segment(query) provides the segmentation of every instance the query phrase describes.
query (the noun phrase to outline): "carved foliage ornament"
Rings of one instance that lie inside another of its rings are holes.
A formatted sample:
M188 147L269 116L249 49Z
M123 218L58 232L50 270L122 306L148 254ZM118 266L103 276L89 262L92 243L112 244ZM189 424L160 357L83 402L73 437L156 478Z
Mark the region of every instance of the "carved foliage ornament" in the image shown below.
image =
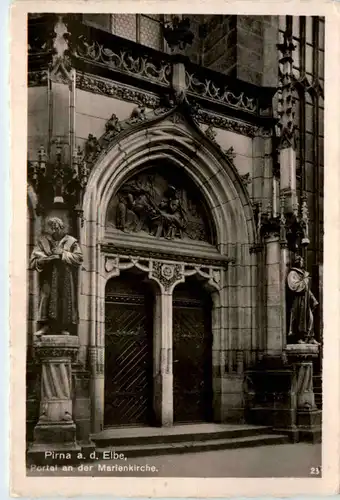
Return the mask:
M116 71L122 71L140 78L153 81L166 86L170 86L170 81L171 69L170 64L163 61L157 63L147 56L143 56L137 53L135 54L128 50L120 50L114 51L103 44L90 40L84 35L80 35L77 39L73 41L73 55L78 58L86 59L103 64Z
M143 91L118 84L106 79L102 79L90 75L77 73L76 78L76 84L77 88L87 91L100 94L119 99L142 104L150 108L158 107L160 103L160 98L157 96Z
M215 100L234 108L240 109L252 113L257 113L257 106L255 98L251 98L245 95L244 92L237 94L226 86L222 88L216 83L208 79L202 81L194 74L190 74L186 71L187 91L209 99Z

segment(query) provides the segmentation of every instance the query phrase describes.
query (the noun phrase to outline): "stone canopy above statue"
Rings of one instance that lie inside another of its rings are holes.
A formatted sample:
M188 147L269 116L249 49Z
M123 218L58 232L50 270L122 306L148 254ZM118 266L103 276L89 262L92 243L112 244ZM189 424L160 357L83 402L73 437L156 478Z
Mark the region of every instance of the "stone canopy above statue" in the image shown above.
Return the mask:
M106 228L115 228L124 232L144 234L159 238L196 240L213 243L214 238L211 224L209 220L204 201L198 189L183 171L172 165L160 167L151 167L134 176L124 183L111 199L108 208L106 223Z

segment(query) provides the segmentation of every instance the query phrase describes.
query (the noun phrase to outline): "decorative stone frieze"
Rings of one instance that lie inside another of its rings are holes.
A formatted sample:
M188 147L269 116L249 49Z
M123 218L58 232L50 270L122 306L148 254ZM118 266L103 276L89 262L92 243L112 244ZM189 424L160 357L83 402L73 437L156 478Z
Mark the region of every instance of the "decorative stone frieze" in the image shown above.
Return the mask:
M219 258L211 258L191 255L184 258L182 255L177 254L162 252L161 251L138 248L137 249L118 247L114 243L106 242L101 244L101 250L106 254L127 256L130 257L139 257L142 259L146 259L165 260L169 259L172 261L184 261L191 265L206 266L215 266L221 268L226 268L228 264L234 262L233 258L222 256Z
M127 86L121 83L114 82L108 79L104 79L96 76L77 72L76 79L76 87L85 91L91 92L126 101L144 105L149 108L159 107L161 100L159 96L150 93L139 89Z
M160 61L152 60L148 55L141 55L140 49L134 53L125 49L121 48L117 50L113 50L104 43L95 42L88 38L84 33L73 39L72 55L76 58L93 61L107 66L112 69L132 75L142 79L155 82L160 85L170 86L171 65L165 60Z
M215 100L230 107L240 109L250 113L257 113L257 109L256 98L248 96L243 92L237 93L228 87L230 86L220 87L218 83L207 78L204 80L199 78L197 74L187 72L186 74L188 93L205 97L206 98Z
M198 275L205 279L214 289L220 289L222 280L221 275L223 268L216 265L196 265L185 261L179 262L173 262L169 260L162 261L143 257L134 257L126 255L121 255L117 254L114 256L106 256L104 262L104 273L113 276L118 276L120 272L134 267L148 274L149 279L157 281L164 290L168 291L173 288L174 284L185 280L187 276Z

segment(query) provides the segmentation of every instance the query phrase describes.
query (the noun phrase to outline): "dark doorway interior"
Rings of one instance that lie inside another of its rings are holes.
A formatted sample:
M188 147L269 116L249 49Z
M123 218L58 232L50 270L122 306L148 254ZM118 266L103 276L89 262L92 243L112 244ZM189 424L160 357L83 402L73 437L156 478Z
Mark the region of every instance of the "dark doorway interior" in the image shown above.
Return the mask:
M197 280L188 280L184 283L179 285L175 289L173 297L173 364L174 386L174 423L205 422L212 421L212 362L211 299Z
M147 283L143 282L143 276L126 272L117 277L112 279L107 283L105 298L105 398L104 421L105 427L127 425L152 425L153 416L152 411L152 401L153 361L152 356L153 306L152 293Z

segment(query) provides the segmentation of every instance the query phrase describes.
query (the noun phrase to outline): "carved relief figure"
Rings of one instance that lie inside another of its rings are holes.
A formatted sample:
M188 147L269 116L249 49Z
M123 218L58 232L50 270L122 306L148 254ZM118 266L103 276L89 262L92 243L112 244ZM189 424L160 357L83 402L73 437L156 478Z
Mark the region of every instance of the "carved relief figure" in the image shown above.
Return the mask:
M168 239L179 238L183 238L183 230L185 229L187 221L187 215L185 210L182 205L179 192L177 191L175 187L170 185L166 193L164 198L159 205L158 225L155 236L163 236Z
M117 207L116 224L119 229L127 232L132 231L137 232L150 229L151 224L150 222L156 215L157 208L154 204L150 196L150 193L142 186L137 183L132 183L122 188L117 196L119 201Z
M194 191L194 186L178 185L178 177L172 179L168 177L168 169L159 170L151 169L147 172L137 176L123 185L112 199L110 203L107 222L108 226L113 226L125 232L145 233L158 238L181 239L185 238L206 241L210 239L208 226L202 208L196 198L191 195Z
M38 320L40 328L35 335L40 336L46 334L58 334L69 335L72 328L78 321L77 296L74 271L83 261L82 251L76 239L65 233L63 221L56 216L47 220L47 234L42 236L33 250L30 262L31 268L39 272L41 276L40 299L39 303Z
M290 270L287 277L288 298L290 306L289 311L289 323L288 338L291 337L295 342L299 343L320 344L314 339L313 326L313 312L318 303L310 288L310 280L309 273L304 270L304 262L302 256L297 256L294 261L294 265Z

